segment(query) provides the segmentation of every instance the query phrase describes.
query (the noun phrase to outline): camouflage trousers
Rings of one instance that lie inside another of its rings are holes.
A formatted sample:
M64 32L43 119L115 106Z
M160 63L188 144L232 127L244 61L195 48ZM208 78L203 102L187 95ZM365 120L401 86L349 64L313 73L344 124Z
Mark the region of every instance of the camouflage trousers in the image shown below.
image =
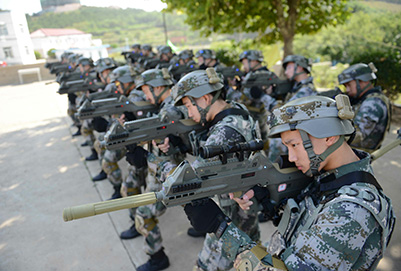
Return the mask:
M138 207L136 211L135 220L135 224L137 231L145 237L145 242L144 246L145 252L149 255L153 255L162 248L162 237L157 218L165 213L167 208L163 203L159 202L158 203L150 205ZM153 155L149 155L148 160L148 174L146 180L146 191L151 192L160 191L162 182L164 181L168 174L176 165L176 164L169 161L169 159L162 159Z
M92 120L89 120L87 119L82 121L81 132L86 141L91 148L94 144L95 140L96 140L93 131L94 133L94 130L92 126Z
M128 169L128 174L122 185L126 187L127 187L127 196L131 196L141 194L141 187L145 187L146 185L147 167L137 168L134 166L130 165ZM129 210L131 215L134 216L136 212L137 208L130 208Z
M80 121L75 115L75 114L77 111L76 105L71 103L70 101L68 104L67 112L68 116L72 119L74 125L77 126L81 125Z
M284 155L288 154L288 150L286 146L282 143L281 138L273 138L269 139L269 148L268 157L270 161L274 162L278 159L280 155Z
M245 211L240 208L238 204L228 198L228 195L221 195L220 204L225 214L231 218L233 223L256 242L259 242L260 238L260 232L258 218L258 204L254 203L249 210ZM213 271L230 270L233 266L233 262L223 256L222 255L222 243L216 238L214 234L207 234L202 249L198 255L198 260L193 270L202 270Z
M102 167L103 171L107 174L107 177L112 184L114 186L118 186L122 184L122 172L118 164L118 161L122 159L125 155L126 151L125 149L119 149L117 150L106 150L103 157L102 162Z

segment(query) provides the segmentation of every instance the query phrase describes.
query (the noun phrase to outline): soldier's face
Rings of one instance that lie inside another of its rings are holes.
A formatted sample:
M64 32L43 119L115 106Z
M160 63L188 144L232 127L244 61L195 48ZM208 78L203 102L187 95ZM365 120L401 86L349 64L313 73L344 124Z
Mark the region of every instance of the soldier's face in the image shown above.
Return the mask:
M245 72L248 73L250 70L249 63L248 59L247 60L246 58L242 59L242 65Z
M354 80L350 81L344 84L344 87L345 85L347 95L351 97L356 98L357 94L357 87L356 82L357 81Z
M198 65L200 65L204 64L204 58L201 56L197 58L198 60Z
M287 64L285 71L285 76L288 78L286 79L291 79L293 77L295 70L294 72L295 63L293 62L291 62Z
M304 173L306 173L310 167L310 161L307 153L303 145L303 141L299 131L295 130L296 131L286 131L281 133L281 138L283 143L288 149L288 158L290 162L294 162L296 165L296 167ZM309 135L309 137L312 143L315 154L320 154L324 152L327 148L326 142L326 138L319 139ZM319 170L324 167L325 162L322 162L319 168Z
M146 101L147 99L150 103L155 104L155 100L152 94L148 85L143 85L141 88L144 93L146 97Z
M199 112L197 107L196 106L192 104L191 100L187 97L184 97L182 100L184 105L188 110L188 116L196 122L198 122L198 124L201 120L201 116Z

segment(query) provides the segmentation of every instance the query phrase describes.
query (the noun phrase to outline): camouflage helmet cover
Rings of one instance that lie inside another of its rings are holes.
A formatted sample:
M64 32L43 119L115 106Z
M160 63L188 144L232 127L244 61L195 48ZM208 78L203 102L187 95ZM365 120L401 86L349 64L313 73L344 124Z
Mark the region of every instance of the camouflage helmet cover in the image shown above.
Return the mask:
M81 55L73 53L74 54L69 55L68 58L68 62L71 63L78 64L78 60L81 56Z
M239 57L239 59L240 63L243 59L254 60L261 62L265 59L264 58L262 52L257 50L249 50L242 52Z
M141 45L137 43L136 43L132 45L131 48L132 49L141 49Z
M134 82L134 78L132 74L132 72L130 66L126 65L124 66L122 66L115 69L110 73L110 76L111 82L119 81L121 83L127 83Z
M312 61L309 59L303 56L297 55L289 55L285 57L282 63L283 68L286 69L287 64L291 62L292 62L303 68L309 73L311 73L312 65Z
M150 69L144 72L139 76L135 77L136 88L139 89L144 85L149 85L153 87L164 86L169 86L173 85L173 80L172 82L171 76L168 70L164 68L162 69Z
M93 60L92 59L87 57L81 56L78 60L78 65L81 65L86 66L84 65L94 66Z
M100 58L100 59L96 61L95 66L96 64L96 70L98 73L102 73L105 70L109 69L113 69L117 67L118 66L114 59L112 58Z
M192 59L194 56L193 51L189 49L182 51L178 54L179 59Z
M281 132L296 130L302 130L311 135L317 138L322 138L340 135L350 135L355 131L351 121L354 115L347 95L340 94L336 96L336 100L322 96L310 96L296 99L273 111L269 121L270 127L269 137L279 137Z
M164 46L160 46L160 49L159 47L158 51L160 54L165 54L172 53L172 49L171 47L167 45L162 45Z
M198 51L195 56L196 58L201 57L202 57L206 59L216 59L216 55L214 51L209 49L202 49Z
M141 48L141 49L149 51L152 51L152 46L148 44L144 44Z
M182 105L182 98L187 96L195 98L199 98L207 94L212 93L221 89L224 87L223 78L217 74L214 68L208 68L205 70L197 70L189 73L182 77L179 81L173 88L172 95L176 105Z
M340 74L339 73L338 78L339 84L344 84L349 82L353 80L368 81L374 80L377 78L375 72L377 71L373 64L374 63L369 63L369 65L363 63L359 63L351 66L346 69Z

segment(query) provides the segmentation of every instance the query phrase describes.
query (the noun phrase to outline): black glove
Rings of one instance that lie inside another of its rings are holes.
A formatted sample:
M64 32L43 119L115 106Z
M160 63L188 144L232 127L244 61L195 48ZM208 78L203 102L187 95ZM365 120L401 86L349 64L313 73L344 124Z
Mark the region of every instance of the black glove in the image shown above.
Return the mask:
M184 143L181 137L170 134L168 136L169 140L174 147L178 147L179 148L181 153L186 153L190 150L189 149Z
M270 199L270 194L267 188L256 185L252 189L254 192L254 196L257 201L261 204L263 208L262 212L267 219L272 219L276 217L275 204L272 203Z
M226 217L222 211L217 205L214 201L208 198L209 199L204 199L201 203L197 204L190 203L185 205L184 210L191 224L196 231L203 233L216 233L219 228L220 224L224 221Z
M250 89L250 94L253 99L260 99L264 92L263 91L260 87L254 86Z
M126 154L126 160L129 164L134 166L137 168L141 168L147 165L147 159L148 151L139 146L133 146L129 147L127 146L128 151Z
M136 120L136 117L134 113L126 111L125 113L124 111L125 119L125 120L130 121Z
M92 123L94 130L96 130L98 132L106 132L109 124L107 120L101 117L94 117Z

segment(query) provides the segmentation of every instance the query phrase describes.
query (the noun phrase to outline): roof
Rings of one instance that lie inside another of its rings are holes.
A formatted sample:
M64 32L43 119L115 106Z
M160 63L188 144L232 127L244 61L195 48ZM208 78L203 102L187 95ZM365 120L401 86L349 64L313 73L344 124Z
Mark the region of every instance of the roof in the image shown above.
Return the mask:
M74 35L78 35L87 34L77 29L70 29L50 28L41 28L31 33L31 37L35 37L52 36L57 36Z

